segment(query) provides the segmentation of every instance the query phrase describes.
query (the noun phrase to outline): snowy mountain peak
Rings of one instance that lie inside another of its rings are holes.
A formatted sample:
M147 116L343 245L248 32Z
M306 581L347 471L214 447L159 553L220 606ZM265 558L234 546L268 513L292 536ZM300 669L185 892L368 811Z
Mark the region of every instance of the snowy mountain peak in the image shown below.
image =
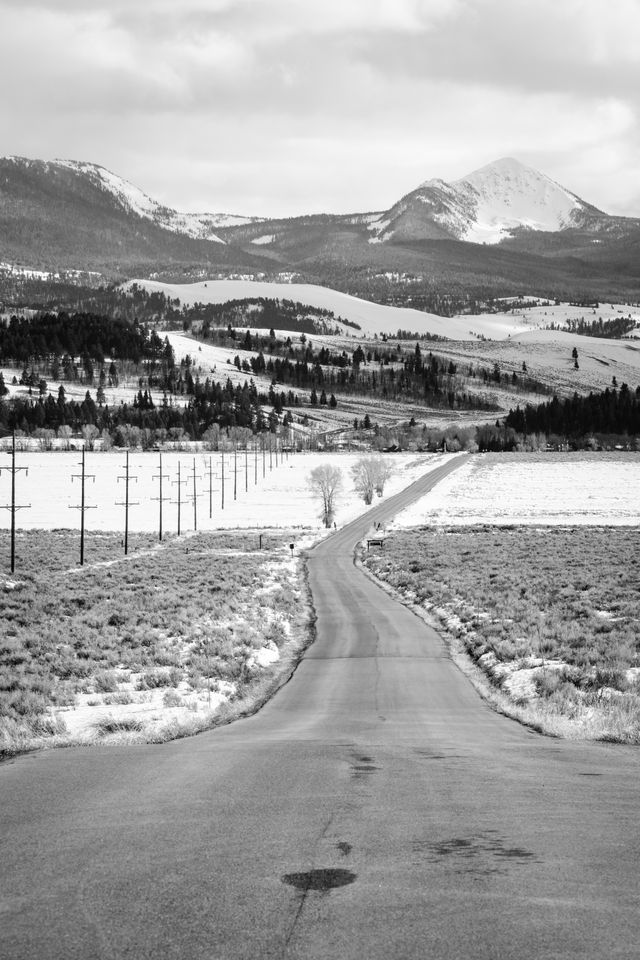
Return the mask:
M545 175L513 158L503 158L476 170L452 184L458 191L471 192L472 204L470 222L461 239L477 242L497 243L517 227L553 232L577 225L580 214L593 209L578 197Z
M476 170L459 180L448 182L438 179L427 180L369 227L374 236L372 242L383 242L392 238L419 239L440 235L477 243L496 244L510 235L514 229L527 229L552 232L581 225L587 216L606 217L603 213L543 174L513 158L507 156Z

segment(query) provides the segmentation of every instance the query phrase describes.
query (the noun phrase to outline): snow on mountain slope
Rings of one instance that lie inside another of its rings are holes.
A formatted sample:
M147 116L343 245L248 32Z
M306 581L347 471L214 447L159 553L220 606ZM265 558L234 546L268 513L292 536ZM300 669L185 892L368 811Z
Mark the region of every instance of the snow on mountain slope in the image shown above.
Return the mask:
M84 176L101 189L108 192L126 209L168 230L186 235L195 239L205 239L213 242L224 243L214 232L216 228L241 225L252 222L255 218L247 218L226 214L202 214L182 213L165 206L154 200L137 187L110 171L96 164L70 160L58 160L51 162L58 166L66 167Z
M511 158L504 158L472 172L464 178L448 183L438 178L426 181L371 223L368 228L372 234L370 242L384 242L393 238L400 240L433 239L441 236L478 243L496 244L519 228L554 232L570 227L580 226L586 217L607 218L604 214L543 174Z
M543 174L511 158L504 158L474 171L462 180L454 182L453 186L469 197L474 208L473 217L461 239L477 242L497 243L515 227L525 227L536 230L555 231L576 225L582 213L593 209L578 197Z

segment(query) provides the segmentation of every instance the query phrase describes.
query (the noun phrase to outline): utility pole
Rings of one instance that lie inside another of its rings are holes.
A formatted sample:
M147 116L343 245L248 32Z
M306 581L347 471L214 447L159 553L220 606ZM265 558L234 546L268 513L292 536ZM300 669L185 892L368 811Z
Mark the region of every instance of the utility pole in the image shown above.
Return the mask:
M81 521L80 532L80 565L84 566L85 521L85 512L90 509L97 509L96 505L90 505L86 504L85 495L85 481L88 476L95 484L95 475L87 475L85 469L85 449L83 446L81 465L81 474L77 475L72 475L72 483L74 479L81 479L81 504L78 506L70 505L70 509L79 509Z
M248 442L245 438L245 493L249 492L248 491Z
M213 477L212 462L212 458L210 455L209 460L208 468L209 486L209 515L210 519L212 518L213 508Z
M271 472L273 468L273 435L269 432L269 468Z
M237 500L237 443L234 439L234 482L233 493L234 501Z
M162 455L160 452L159 457L159 473L151 478L159 480L159 497L153 497L150 499L159 501L159 541L162 541L163 537L163 503L165 498L163 496L163 480L169 478L168 474L163 474L162 465Z
M139 505L139 502L131 502L129 498L129 488L130 480L137 482L137 476L131 476L129 468L129 452L127 449L126 453L125 474L118 477L116 481L125 480L125 502L116 502L116 505L123 505L125 508L125 523L124 552L126 556L128 553L129 506Z
M224 447L221 452L221 509L224 510L225 488L224 460Z
M176 500L178 509L177 514L177 533L179 537L181 534L181 485L187 483L187 481L181 479L181 464L178 459L177 470L177 480L172 482L172 485L177 485L177 502Z
M261 438L262 448L262 474L264 479L266 475L266 448L264 434Z
M202 479L196 475L196 457L193 458L192 478L193 486L192 490L193 510L194 531L197 530L197 497L198 497L196 485L196 479Z
M28 475L28 468L24 467L16 467L15 460L15 430L12 437L12 458L11 467L0 467L0 474L3 470L11 472L11 504L2 506L2 508L11 510L11 572L13 573L15 569L15 515L17 510L30 508L32 504L24 505L18 505L15 501L16 496L15 483L16 473L23 471Z
M258 481L258 452L257 435L254 441L254 485L257 485Z

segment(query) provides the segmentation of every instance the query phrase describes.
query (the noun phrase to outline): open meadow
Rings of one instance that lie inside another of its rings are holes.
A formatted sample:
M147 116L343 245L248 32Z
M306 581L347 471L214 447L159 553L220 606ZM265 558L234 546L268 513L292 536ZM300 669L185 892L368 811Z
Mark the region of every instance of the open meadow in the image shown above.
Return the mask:
M422 613L434 615L446 629L455 656L486 697L498 708L549 734L640 743L640 552L639 505L640 457L631 454L595 455L544 455L473 456L429 495L398 516L382 548L363 557L366 568Z
M200 533L158 542L148 535L135 535L130 555L122 557L117 534L91 534L88 547L95 562L80 568L75 564L76 537L67 531L29 531L18 535L23 564L19 576L0 578L0 756L37 745L108 742L128 740L159 741L193 733L251 709L292 670L295 659L310 639L310 609L300 557L290 552L291 531L263 529L259 531Z
M15 573L9 573L9 510L0 516L0 747L6 754L35 744L165 739L194 732L251 708L290 671L312 635L304 567L304 548L329 531L320 524L320 505L308 487L309 472L322 464L341 467L345 480L335 508L338 527L368 509L349 478L359 454L304 454L271 463L237 462L235 481L225 454L225 509L221 505L221 454L196 455L196 512L193 508L193 456L163 453L166 490L163 542L158 541L159 454L130 454L129 555L123 552L123 453L87 454L87 469L97 480L87 484L87 502L98 507L86 514L85 565L79 566L78 510L77 454L18 454L29 474L20 474L18 502L32 505L19 515ZM388 526L384 546L364 556L366 568L424 614L440 618L460 664L498 708L551 734L640 742L640 611L639 454L565 454L463 455L460 467ZM388 497L453 455L387 455L394 472L383 492ZM181 466L181 534L177 537L177 465ZM4 503L8 500L8 477L3 473ZM208 481L214 482L210 517Z
M368 508L352 484L350 471L361 455L298 455L290 459L242 463L234 479L233 458L226 455L225 506L222 510L222 454L163 454L162 471L166 471L163 540L159 541L159 455L134 453L130 458L130 518L126 557L124 551L123 453L87 455L87 501L97 509L87 512L83 567L79 563L80 535L68 523L79 523L79 512L68 508L80 504L78 454L19 454L17 460L29 473L17 475L18 503L31 502L30 510L22 511L15 544L15 572L10 572L9 510L2 511L0 537L0 755L37 745L161 740L193 733L254 708L290 673L313 633L302 549L330 531L320 523L320 505L309 489L308 476L313 469L330 463L343 471L343 488L336 501L335 523L341 526ZM383 490L386 497L442 463L447 455L386 456L392 474ZM184 480L181 535L177 537L177 464ZM3 505L9 502L9 476L2 474ZM209 516L209 479L215 483L215 507ZM196 467L196 513L193 504L193 463Z

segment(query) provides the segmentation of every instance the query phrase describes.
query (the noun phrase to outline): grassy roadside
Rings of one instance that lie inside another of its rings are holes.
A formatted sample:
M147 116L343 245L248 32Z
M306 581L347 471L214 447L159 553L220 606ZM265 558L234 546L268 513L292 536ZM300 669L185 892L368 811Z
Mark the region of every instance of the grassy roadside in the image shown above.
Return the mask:
M290 532L262 530L262 550L257 531L201 533L158 543L146 535L133 538L129 555L114 561L120 539L117 534L92 535L87 551L93 562L77 568L77 534L63 531L21 533L18 542L21 563L15 576L0 572L0 757L43 746L123 742L158 742L191 734L256 710L290 675L311 635L312 608L301 559L289 555ZM0 556L7 556L6 533L0 536Z
M454 656L481 692L497 709L545 733L556 736L640 743L640 531L634 528L582 527L458 527L454 528L420 528L390 533L383 548L360 558L366 569L420 611L435 616L444 628Z

